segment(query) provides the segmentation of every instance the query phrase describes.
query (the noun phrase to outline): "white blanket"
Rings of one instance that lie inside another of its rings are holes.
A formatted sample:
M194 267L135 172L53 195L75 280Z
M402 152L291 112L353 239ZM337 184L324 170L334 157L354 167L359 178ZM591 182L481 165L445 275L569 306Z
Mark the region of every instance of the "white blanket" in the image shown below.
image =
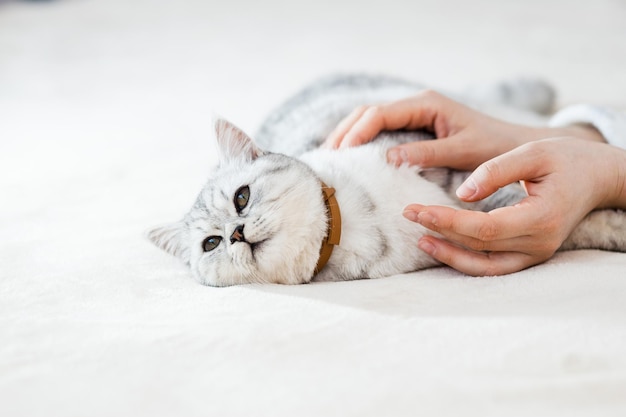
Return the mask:
M559 87L559 105L585 102L626 107L626 5L613 0L518 2L448 0L435 2L387 1L377 6L361 1L300 3L284 1L61 0L45 2L0 1L0 416L404 416L427 415L534 416L626 416L626 254L591 251L561 253L543 265L501 278L470 278L445 267L385 279L297 286L255 285L217 289L196 285L183 265L151 245L142 235L150 226L176 219L191 205L215 157L209 134L210 111L217 111L252 133L269 110L310 80L334 71L383 72L406 77L451 90L499 78L524 74L540 75Z

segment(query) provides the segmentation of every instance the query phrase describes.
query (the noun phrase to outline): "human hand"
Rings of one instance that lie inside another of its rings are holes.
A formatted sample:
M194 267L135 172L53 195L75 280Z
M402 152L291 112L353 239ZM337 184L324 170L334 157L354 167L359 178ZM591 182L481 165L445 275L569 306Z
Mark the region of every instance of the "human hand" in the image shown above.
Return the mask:
M476 276L505 274L517 271L542 262L550 258L585 215L595 208L611 207L626 208L626 152L606 144L595 143L576 138L559 138L538 141L526 144L480 165L456 192L460 199L467 201L476 201L484 198L503 186L522 179L529 196L514 206L499 208L487 213L436 206L409 205L404 212L405 217L441 234L446 240L433 236L423 236L417 246L441 262L467 274Z
M556 128L539 128L512 124L488 116L470 108L434 91L426 90L412 97L387 104L359 107L343 120L329 136L324 145L331 148L354 146L369 142L381 131L404 129L408 130L423 129L431 131L439 140L414 142L389 149L387 156L389 162L396 164L407 163L424 167L443 166L466 170L472 170L485 161L510 150L524 143L548 137L565 136L575 136L603 142L602 136L593 129L578 127Z

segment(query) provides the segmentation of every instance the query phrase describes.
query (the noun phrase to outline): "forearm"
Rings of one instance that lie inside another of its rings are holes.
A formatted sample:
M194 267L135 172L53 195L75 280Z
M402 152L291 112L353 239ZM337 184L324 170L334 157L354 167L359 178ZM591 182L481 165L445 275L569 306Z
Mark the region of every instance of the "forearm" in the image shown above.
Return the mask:
M572 135L583 138L605 142L612 146L606 148L606 155L602 163L607 168L603 183L597 186L607 190L607 196L598 207L609 207L626 209L626 113L603 107L587 105L578 105L566 108L556 113L550 121L550 129L572 129Z
M613 148L611 153L613 170L614 174L610 176L607 185L607 189L611 192L606 202L601 207L626 209L626 150Z
M603 107L588 105L577 105L575 106L567 107L555 114L550 120L548 126L542 127L514 126L518 133L516 140L517 146L534 141L554 137L576 137L597 142L605 142L626 150L626 113Z

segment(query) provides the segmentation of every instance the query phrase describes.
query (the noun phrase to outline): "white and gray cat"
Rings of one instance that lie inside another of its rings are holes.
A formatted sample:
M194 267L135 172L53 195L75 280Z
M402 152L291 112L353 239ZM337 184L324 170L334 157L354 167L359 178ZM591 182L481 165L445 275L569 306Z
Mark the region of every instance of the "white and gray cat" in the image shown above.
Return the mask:
M517 202L525 196L523 188L516 184L504 188L481 202L470 204L460 202L453 193L469 173L440 168L425 170L407 166L394 167L386 162L386 149L401 142L432 139L428 132L382 132L374 142L363 146L339 150L322 149L318 147L341 119L357 106L399 99L423 90L422 86L398 79L359 75L330 77L315 83L291 99L269 116L253 140L242 131L224 119L215 121L215 133L219 151L219 163L191 209L182 220L150 231L148 236L156 245L185 262L200 283L213 286L226 286L250 283L302 284L312 281L333 281L383 277L435 266L437 262L417 248L417 240L430 231L402 217L403 208L411 203L445 205L487 211ZM454 97L478 108L485 104L505 111L509 117L528 119L550 108L554 95L549 87L539 82L522 81L501 84L466 97ZM560 249L591 248L626 251L626 214L618 210L603 210L590 213ZM329 257L325 264L319 258Z

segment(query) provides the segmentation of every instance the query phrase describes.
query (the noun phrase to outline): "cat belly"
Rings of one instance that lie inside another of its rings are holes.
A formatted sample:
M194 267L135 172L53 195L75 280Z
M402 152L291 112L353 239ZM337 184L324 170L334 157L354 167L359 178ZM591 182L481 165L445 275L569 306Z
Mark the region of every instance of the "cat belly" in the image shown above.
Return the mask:
M397 168L386 163L385 144L373 144L339 151L317 150L303 155L302 160L309 164L325 183L335 188L342 219L341 243L336 246L326 267L315 277L314 281L333 281L366 278L376 278L413 271L437 265L436 261L417 248L417 243L428 231L418 224L410 221L402 215L405 207L412 203L458 206L439 186L421 177L417 168L405 166Z

